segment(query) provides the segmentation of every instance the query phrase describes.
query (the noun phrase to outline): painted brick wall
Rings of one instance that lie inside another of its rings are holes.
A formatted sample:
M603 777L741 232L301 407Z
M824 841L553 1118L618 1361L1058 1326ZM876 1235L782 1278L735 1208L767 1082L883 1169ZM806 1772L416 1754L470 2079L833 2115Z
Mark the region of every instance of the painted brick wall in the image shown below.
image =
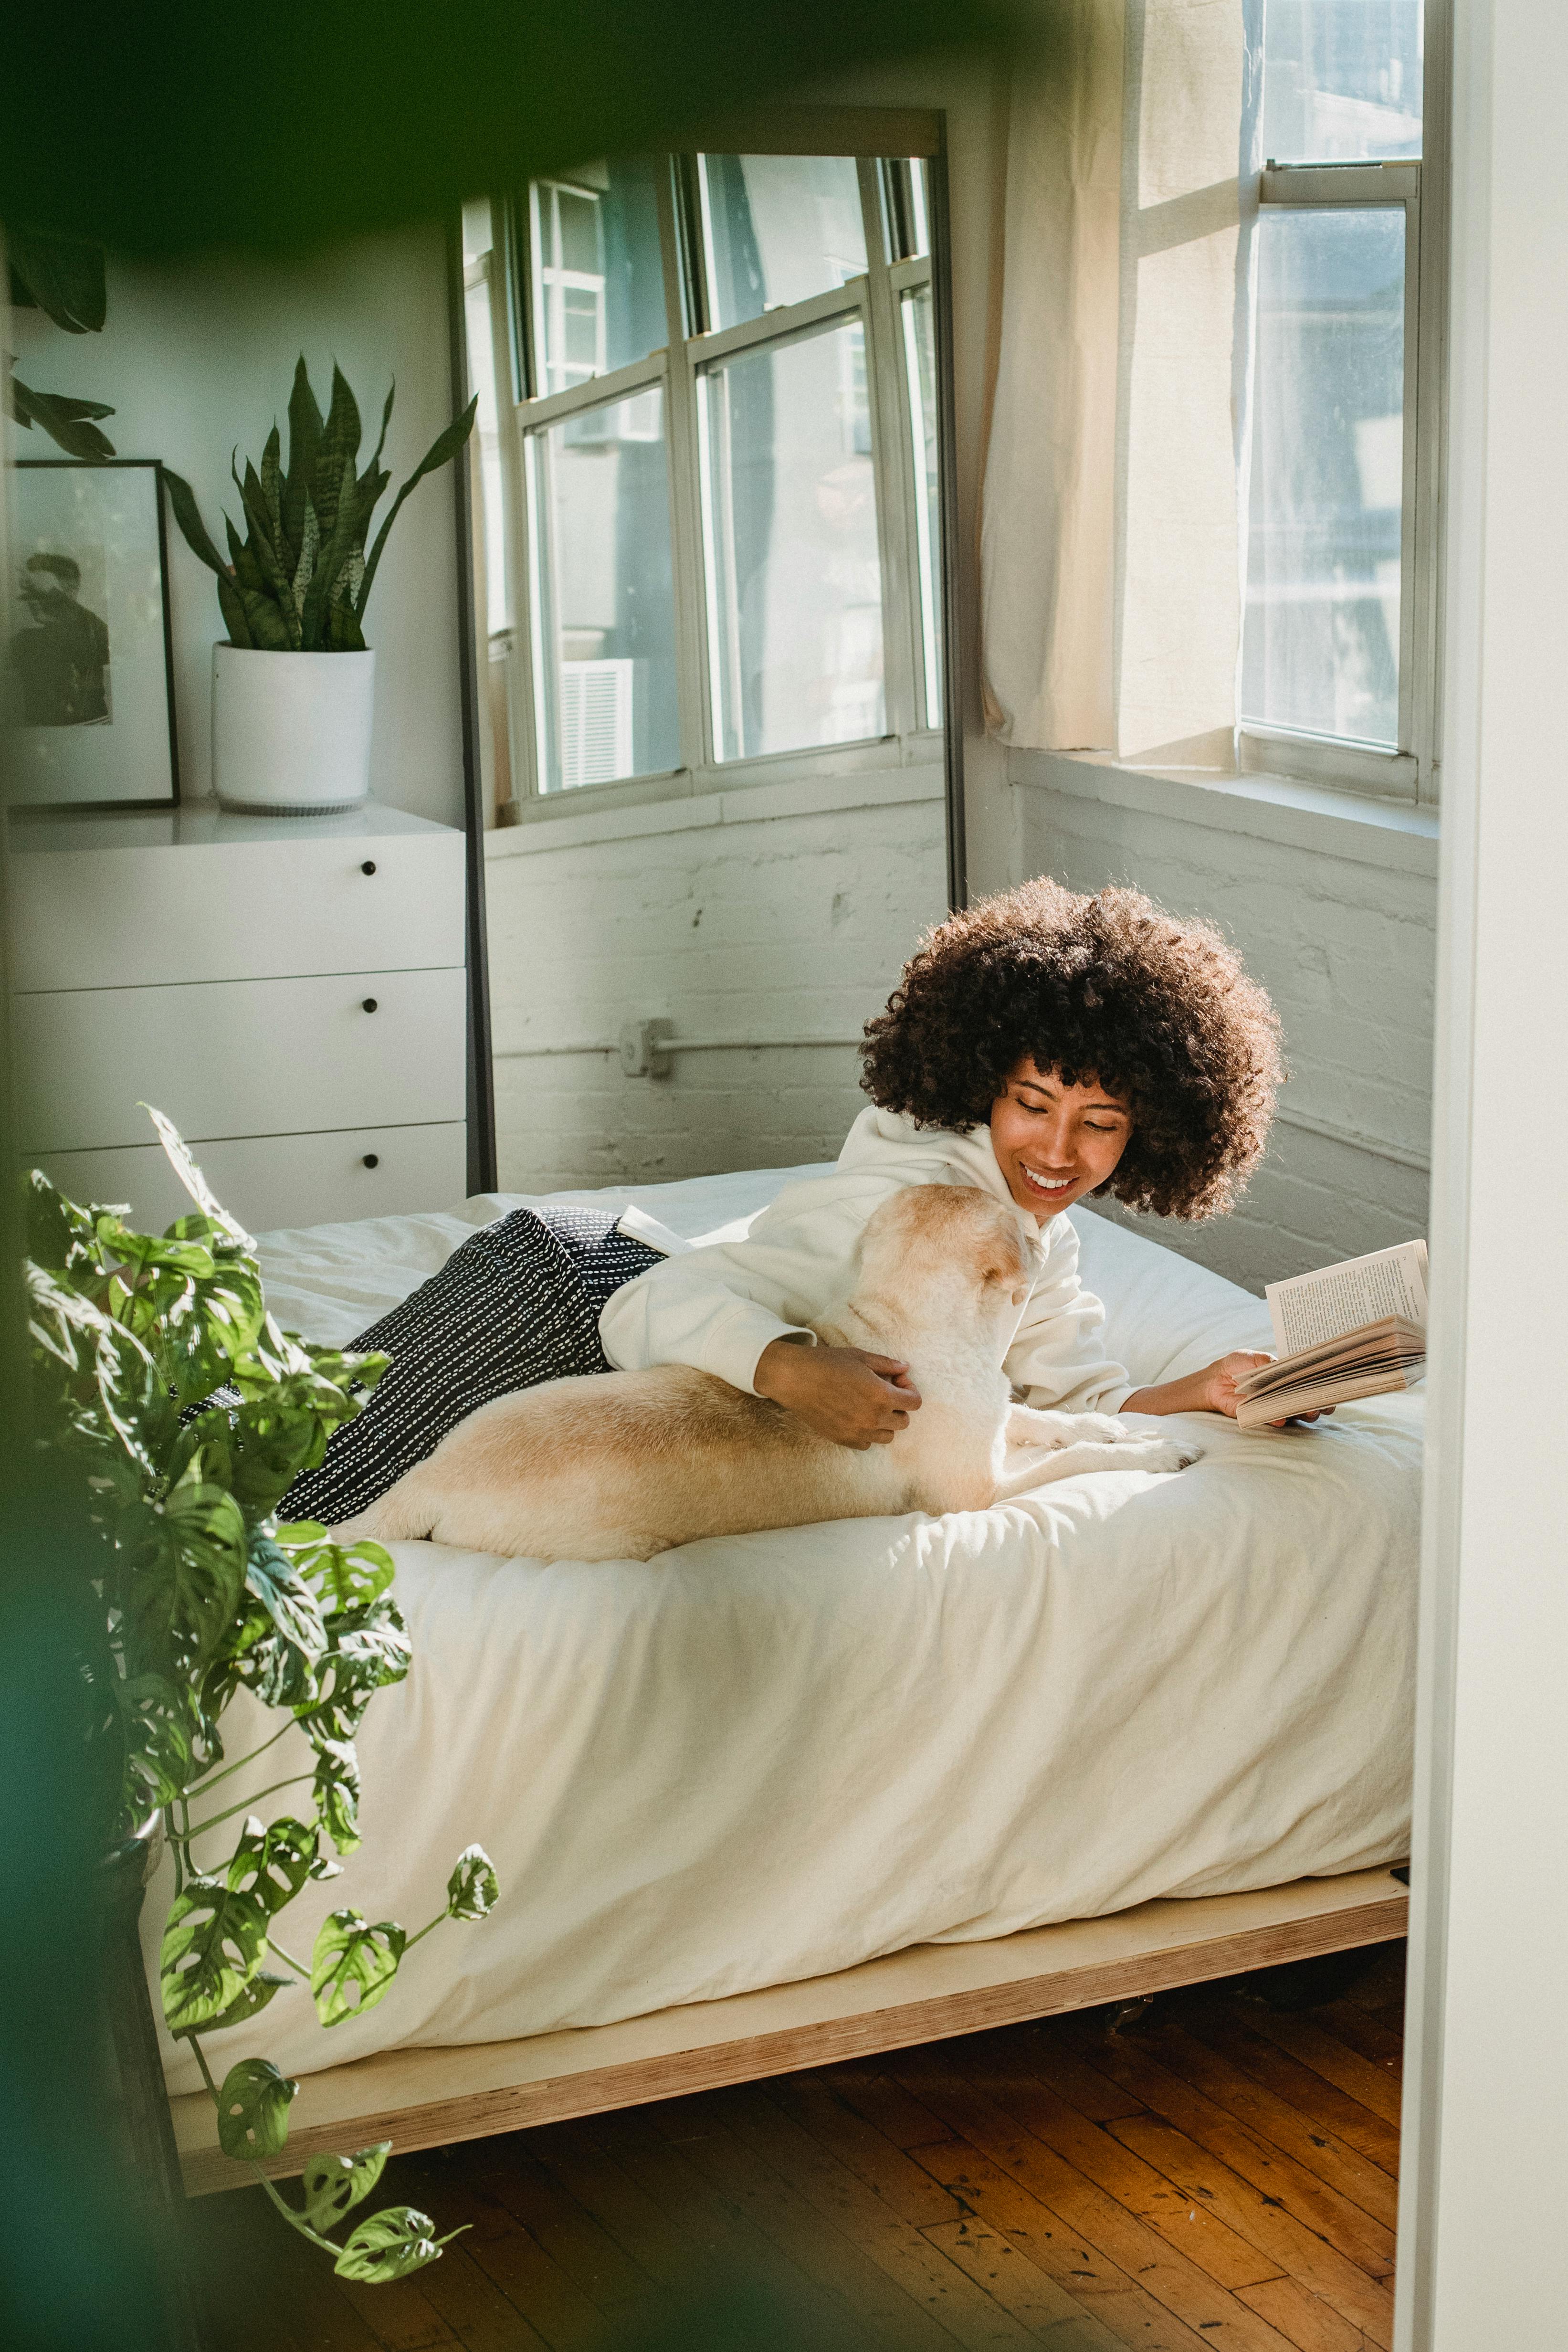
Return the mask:
M628 1019L667 1016L680 1036L737 1039L851 1039L881 1004L922 931L946 911L941 771L912 769L765 787L490 833L485 840L500 1185L508 1191L566 1188L832 1159L863 1101L852 1045L766 1046L677 1055L668 1079L626 1077L615 1051L559 1049L613 1045Z
M1370 813L1324 815L1325 796L1301 793L1260 812L1235 798L1140 778L1125 787L1085 763L1013 754L1019 870L1051 873L1075 889L1132 882L1177 915L1202 915L1218 923L1271 994L1282 1018L1291 1078L1265 1160L1231 1216L1198 1226L1127 1217L1124 1221L1255 1290L1266 1281L1426 1232L1436 907L1435 840L1374 826ZM1274 825L1275 838L1248 826ZM1217 819L1201 820L1206 798Z
M500 1181L509 1191L562 1188L831 1159L862 1102L850 1045L774 1046L678 1055L669 1079L627 1078L613 1049L624 1021L664 1015L680 1035L739 1039L852 1037L883 1001L910 948L946 907L941 789L936 771L904 770L861 778L846 808L844 778L775 786L506 831L486 836ZM1435 919L1434 845L1337 820L1280 818L1280 838L1249 829L1250 816L1204 823L1201 795L1130 787L1119 804L1105 779L1039 756L1027 783L1014 754L1014 868L1053 873L1075 889L1133 881L1174 911L1215 919L1276 999L1292 1076L1266 1160L1233 1215L1200 1227L1127 1220L1248 1286L1426 1231Z

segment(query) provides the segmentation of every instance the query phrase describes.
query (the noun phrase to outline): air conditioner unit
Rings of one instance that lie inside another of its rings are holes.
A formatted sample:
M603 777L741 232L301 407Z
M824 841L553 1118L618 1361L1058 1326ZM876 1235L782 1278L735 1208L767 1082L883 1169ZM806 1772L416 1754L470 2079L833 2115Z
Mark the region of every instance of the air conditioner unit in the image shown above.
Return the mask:
M621 656L564 663L559 673L559 700L561 783L566 788L630 777L633 768L633 660Z

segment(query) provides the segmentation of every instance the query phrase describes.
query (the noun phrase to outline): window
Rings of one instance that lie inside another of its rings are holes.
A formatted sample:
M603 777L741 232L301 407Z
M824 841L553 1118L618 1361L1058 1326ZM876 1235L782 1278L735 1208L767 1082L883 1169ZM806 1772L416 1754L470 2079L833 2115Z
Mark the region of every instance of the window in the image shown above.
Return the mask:
M603 785L657 794L767 777L767 761L873 746L941 727L943 704L936 366L926 166L921 160L708 153L592 165L531 184L506 252L466 253L469 363L490 436L482 444L492 653L508 664L512 772L521 800ZM502 215L499 205L467 208L476 222ZM497 322L505 300L512 340Z
M1440 439L1442 294L1440 222L1423 0L1264 0L1261 124L1265 155L1254 251L1251 432L1239 707L1241 762L1404 798L1437 796L1437 455Z

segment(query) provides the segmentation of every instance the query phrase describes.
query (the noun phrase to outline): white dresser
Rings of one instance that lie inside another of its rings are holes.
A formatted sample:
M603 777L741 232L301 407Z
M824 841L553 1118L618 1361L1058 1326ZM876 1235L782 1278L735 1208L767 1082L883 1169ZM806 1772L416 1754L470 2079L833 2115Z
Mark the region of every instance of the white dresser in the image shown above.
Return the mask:
M466 1192L464 835L458 831L381 805L315 818L263 818L220 812L214 803L173 810L17 817L11 823L12 987L18 1079L18 1132L26 1156L76 1199L131 1202L138 1222L157 1230L191 1206L152 1134L143 1102L163 1110L190 1142L216 1194L251 1231L445 1206Z

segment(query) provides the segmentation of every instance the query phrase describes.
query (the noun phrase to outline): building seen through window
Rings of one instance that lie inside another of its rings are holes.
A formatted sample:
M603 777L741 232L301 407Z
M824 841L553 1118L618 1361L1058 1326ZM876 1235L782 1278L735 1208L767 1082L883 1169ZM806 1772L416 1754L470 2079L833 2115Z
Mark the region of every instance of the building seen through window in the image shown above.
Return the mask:
M1374 761L1358 780L1402 791L1425 720L1418 706L1430 685L1410 576L1421 503L1434 495L1414 468L1421 325L1418 284L1425 69L1422 0L1265 0L1260 144L1267 158L1256 235L1245 610L1240 680L1241 725L1270 737L1271 764L1292 765L1291 738L1309 761L1313 740L1385 756L1385 781Z

